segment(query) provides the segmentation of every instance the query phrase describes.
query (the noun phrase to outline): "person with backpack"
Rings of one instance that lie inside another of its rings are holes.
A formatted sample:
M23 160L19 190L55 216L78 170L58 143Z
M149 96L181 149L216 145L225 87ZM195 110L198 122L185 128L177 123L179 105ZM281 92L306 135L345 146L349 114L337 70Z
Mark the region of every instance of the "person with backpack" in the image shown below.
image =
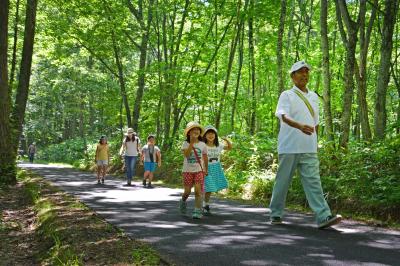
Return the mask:
M36 144L34 141L33 143L29 145L28 150L28 154L30 163L33 163L35 155L36 151L37 152Z
M291 66L290 75L294 85L291 89L284 91L280 96L275 114L280 120L280 129L278 139L278 145L279 165L276 176L270 204L270 218L271 224L282 224L285 204L287 193L293 176L296 170L298 170L308 203L316 216L317 228L324 229L340 222L342 218L340 215L333 215L324 197L319 172L319 162L317 154L317 141L319 118L319 99L317 94L307 88L311 68L305 61L298 61Z
M119 154L124 157L126 170L127 182L127 186L131 186L132 184L132 179L135 174L136 165L138 158L140 154L140 140L137 136L136 132L131 128L128 128L127 131L125 139L123 141Z
M155 171L157 166L160 167L161 165L161 152L158 146L155 145L155 136L150 134L147 138L147 143L142 149L142 157L141 159L143 163L144 161L144 168L143 187L152 188L153 188L152 184L151 183L153 179L154 175L154 171ZM148 183L147 185L147 181L148 179Z

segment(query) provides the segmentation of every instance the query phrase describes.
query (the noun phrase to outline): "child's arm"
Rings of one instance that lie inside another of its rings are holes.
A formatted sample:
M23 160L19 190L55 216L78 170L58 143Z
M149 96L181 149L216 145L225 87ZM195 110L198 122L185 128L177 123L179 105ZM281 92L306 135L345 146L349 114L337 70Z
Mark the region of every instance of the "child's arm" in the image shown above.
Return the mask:
M97 162L98 154L99 149L98 144L96 148L95 158L95 162Z
M158 167L161 167L161 152L159 151L158 150L156 154L157 158Z
M142 149L140 154L140 158L141 162L144 162L144 156L145 158L144 154L144 150Z
M125 149L125 142L122 143L119 153L121 157Z
M108 161L110 164L110 149L108 144L107 143L107 149Z
M208 174L208 157L207 153L203 153L202 156L203 156L204 166L205 169L203 169L204 171L205 176L209 175Z
M194 146L194 142L190 142L189 146L185 149L183 149L184 156L187 158L189 157L192 151Z
M226 143L228 145L224 146L224 150L231 150L232 148L232 144L226 137L222 137L222 138Z

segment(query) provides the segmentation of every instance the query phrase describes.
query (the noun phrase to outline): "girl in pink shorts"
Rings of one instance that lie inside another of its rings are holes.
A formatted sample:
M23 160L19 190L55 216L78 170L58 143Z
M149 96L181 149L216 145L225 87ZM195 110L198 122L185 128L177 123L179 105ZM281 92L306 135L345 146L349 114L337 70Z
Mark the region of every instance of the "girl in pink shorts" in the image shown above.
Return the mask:
M186 201L190 194L193 186L195 187L195 207L192 214L192 219L200 219L202 216L201 206L202 198L202 189L204 182L204 178L207 174L208 164L207 151L207 147L202 140L201 136L204 131L203 127L196 122L189 122L184 132L186 139L183 144L181 149L184 155L183 172L183 180L184 192L180 201L180 211L182 214L186 214L187 205Z

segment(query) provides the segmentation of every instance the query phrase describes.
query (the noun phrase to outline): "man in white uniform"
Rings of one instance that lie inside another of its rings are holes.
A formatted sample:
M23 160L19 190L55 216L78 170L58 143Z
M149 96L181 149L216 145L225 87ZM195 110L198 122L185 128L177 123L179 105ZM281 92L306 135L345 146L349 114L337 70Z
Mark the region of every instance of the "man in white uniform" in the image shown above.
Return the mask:
M318 95L312 91L308 90L306 86L309 80L309 72L312 68L302 60L294 63L290 70L290 75L294 84L293 88L285 91L280 95L275 115L280 119L280 129L278 140L279 166L276 177L270 205L271 213L270 218L272 224L282 224L282 219L285 205L286 197L291 181L296 169L298 170L308 203L315 214L318 228L322 229L333 225L339 223L341 219L340 215L332 215L331 211L324 197L321 185L319 170L319 162L317 154L317 136L319 120L319 108Z

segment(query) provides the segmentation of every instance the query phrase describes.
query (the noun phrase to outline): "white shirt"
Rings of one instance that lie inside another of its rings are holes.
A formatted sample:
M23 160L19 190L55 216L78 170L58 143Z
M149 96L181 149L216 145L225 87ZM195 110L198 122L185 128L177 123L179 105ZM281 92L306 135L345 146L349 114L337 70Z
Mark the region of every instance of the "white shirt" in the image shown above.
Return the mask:
M140 139L137 137L134 138L136 139L132 142L133 141L127 141L126 143L124 139L125 151L125 155L128 156L138 156L138 144L140 144Z
M201 163L201 167L197 160L193 151L193 149L191 152L188 158L184 156L183 172L201 172L203 167L204 171L205 169L203 159L203 154L207 154L207 147L205 143L200 141L197 143L195 143L193 147L196 151L198 156ZM188 148L190 144L186 141L184 141L181 149L182 151Z
M317 94L309 90L305 93L295 86L292 89L284 91L280 96L275 114L280 120L280 130L278 138L278 154L295 153L317 153L317 136L316 131L310 135L305 134L299 129L292 127L285 123L282 119L283 113L287 117L297 122L316 127L319 123L319 100ZM304 102L295 92L297 90L304 95L311 105L316 116L313 118L309 110Z
M224 144L221 142L218 147L214 146L214 147L207 146L207 152L209 163L209 164L218 163L220 160L220 155L224 148Z

